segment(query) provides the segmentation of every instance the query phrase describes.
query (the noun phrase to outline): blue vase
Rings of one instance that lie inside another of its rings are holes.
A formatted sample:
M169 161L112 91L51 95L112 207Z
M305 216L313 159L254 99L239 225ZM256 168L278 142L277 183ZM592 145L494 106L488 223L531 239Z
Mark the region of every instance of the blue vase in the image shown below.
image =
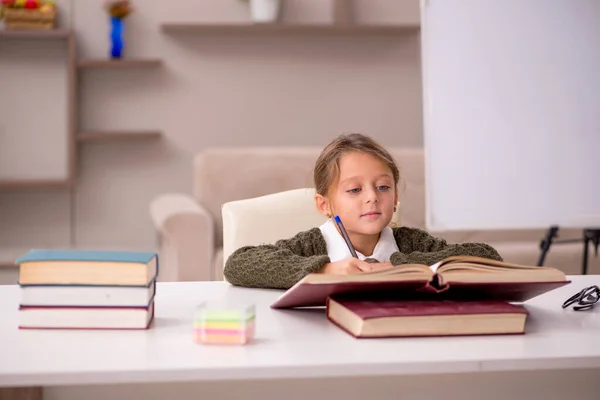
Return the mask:
M111 54L112 59L118 59L122 57L122 55L124 44L123 36L124 32L124 23L122 18L111 17Z

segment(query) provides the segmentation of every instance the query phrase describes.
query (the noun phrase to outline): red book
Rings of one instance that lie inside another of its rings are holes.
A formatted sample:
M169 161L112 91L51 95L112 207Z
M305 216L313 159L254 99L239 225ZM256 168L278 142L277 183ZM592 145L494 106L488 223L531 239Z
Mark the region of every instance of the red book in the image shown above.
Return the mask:
M327 315L328 319L353 336L359 338L404 337L409 336L445 336L468 335L520 334L525 333L525 324L528 313L525 307L502 301L470 301L432 300L428 301L412 300L366 300L336 297L327 299Z
M515 302L522 302L569 283L564 273L556 268L520 265L472 256L452 256L431 266L416 264L402 265L383 271L350 275L309 274L281 295L270 307L275 308L285 308L315 306L324 306L328 297L332 295L350 293L388 292L393 293L395 298L401 297L443 300L499 300Z

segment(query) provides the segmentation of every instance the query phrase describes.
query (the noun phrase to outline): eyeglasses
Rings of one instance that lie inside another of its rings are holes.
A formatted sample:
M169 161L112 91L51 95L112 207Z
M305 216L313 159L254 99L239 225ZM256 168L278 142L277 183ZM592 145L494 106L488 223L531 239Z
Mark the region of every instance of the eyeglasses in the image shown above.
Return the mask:
M578 311L584 311L593 308L595 304L599 302L600 298L600 288L594 284L593 286L587 287L583 289L579 292L568 299L563 303L562 308L565 308L576 303L578 304L573 307L573 310Z

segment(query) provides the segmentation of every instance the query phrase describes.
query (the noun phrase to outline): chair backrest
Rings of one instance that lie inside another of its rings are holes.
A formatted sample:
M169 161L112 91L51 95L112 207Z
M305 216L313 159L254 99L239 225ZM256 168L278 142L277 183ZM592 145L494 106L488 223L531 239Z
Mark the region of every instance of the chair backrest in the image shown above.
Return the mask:
M249 245L271 244L280 239L290 238L299 232L321 225L327 218L319 213L316 208L314 198L314 188L301 188L248 199L225 203L222 207L223 237L223 263L238 248ZM397 210L393 217L392 222L399 223L400 210Z
M318 147L254 147L232 148L210 148L197 155L194 161L194 194L197 199L213 216L215 223L215 246L220 247L223 235L221 209L222 204L239 200L253 198L295 189L313 187L312 174L315 161L322 149ZM424 167L423 150L419 148L387 148L398 163L405 188L400 188L400 202L402 206L402 220L404 225L419 227L424 227L425 214L424 187Z

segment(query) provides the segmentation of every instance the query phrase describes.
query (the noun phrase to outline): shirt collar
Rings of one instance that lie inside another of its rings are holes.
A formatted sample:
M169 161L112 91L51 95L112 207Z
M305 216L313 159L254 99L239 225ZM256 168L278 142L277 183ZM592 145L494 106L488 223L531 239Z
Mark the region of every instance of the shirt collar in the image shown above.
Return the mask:
M329 219L319 227L327 246L327 253L331 262L335 262L352 257L352 256L342 235L339 233L333 220ZM380 262L389 262L391 254L400 251L395 240L392 229L387 225L381 233L380 237L376 245L372 255L368 257L377 259ZM366 256L357 251L358 259L365 260Z

